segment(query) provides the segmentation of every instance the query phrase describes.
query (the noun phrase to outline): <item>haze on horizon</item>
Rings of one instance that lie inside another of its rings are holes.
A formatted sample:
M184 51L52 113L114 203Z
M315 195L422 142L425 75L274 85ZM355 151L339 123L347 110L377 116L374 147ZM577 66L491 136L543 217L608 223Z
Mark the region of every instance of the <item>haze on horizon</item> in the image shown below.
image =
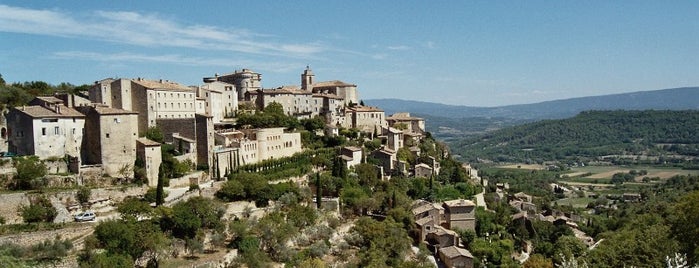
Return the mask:
M300 74L307 65L313 69L317 80L339 80L357 84L362 99L394 98L480 107L530 103L559 99L691 86L699 86L699 21L695 18L699 8L698 1L681 1L665 4L655 1L614 2L604 1L570 2L531 1L523 2L478 2L452 1L438 4L420 1L395 3L379 1L285 1L233 3L226 1L201 3L184 1L134 3L91 1L83 3L48 1L3 1L0 5L0 72L8 83L39 80L51 83L69 82L78 85L109 77L140 77L172 80L188 85L201 84L201 77L247 68L262 73L264 88L300 83Z

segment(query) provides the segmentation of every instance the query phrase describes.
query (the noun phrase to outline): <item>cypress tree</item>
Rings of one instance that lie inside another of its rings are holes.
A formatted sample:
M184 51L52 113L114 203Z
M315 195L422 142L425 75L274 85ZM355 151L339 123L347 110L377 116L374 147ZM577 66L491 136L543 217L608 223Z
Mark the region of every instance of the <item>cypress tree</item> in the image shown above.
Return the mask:
M321 207L321 200L322 192L320 178L320 173L316 173L316 201L317 209L320 209Z

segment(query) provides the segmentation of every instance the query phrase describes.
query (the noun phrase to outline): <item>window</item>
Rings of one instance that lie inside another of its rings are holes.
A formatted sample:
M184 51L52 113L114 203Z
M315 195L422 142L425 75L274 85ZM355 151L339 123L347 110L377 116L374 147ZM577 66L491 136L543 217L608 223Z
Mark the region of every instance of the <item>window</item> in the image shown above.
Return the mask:
M76 133L76 129L74 128L72 128L72 134L75 135Z
M46 128L42 128L42 136L45 136L46 134L46 130L47 132Z
M106 138L110 138L110 134L108 133L106 133Z

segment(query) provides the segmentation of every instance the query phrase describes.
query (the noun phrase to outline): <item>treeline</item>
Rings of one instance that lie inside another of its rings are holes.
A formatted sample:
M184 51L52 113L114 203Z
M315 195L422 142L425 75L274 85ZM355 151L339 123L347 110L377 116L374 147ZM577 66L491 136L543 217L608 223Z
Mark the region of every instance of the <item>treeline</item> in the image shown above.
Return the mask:
M52 95L55 93L71 93L75 94L81 91L86 91L92 86L87 84L78 86L70 83L63 82L57 85L53 85L43 81L37 81L15 82L8 85L0 73L0 104L2 108L11 107L15 107L25 105L35 97L40 96Z
M454 151L459 153L468 160L487 159L500 162L541 162L551 160L596 158L601 156L616 155L637 155L654 156L658 159L667 158L666 156L680 153L692 156L698 155L699 135L694 134L699 127L699 111L690 110L684 111L650 111L593 111L583 112L573 118L560 120L546 120L503 129L453 143Z

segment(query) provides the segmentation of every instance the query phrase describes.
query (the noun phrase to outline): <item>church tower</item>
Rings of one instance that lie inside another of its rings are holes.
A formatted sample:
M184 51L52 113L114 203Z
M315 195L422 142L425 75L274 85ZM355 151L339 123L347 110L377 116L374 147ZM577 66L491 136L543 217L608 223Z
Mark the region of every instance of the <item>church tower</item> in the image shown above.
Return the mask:
M301 76L301 86L302 90L310 90L312 86L314 77L312 71L308 65Z

